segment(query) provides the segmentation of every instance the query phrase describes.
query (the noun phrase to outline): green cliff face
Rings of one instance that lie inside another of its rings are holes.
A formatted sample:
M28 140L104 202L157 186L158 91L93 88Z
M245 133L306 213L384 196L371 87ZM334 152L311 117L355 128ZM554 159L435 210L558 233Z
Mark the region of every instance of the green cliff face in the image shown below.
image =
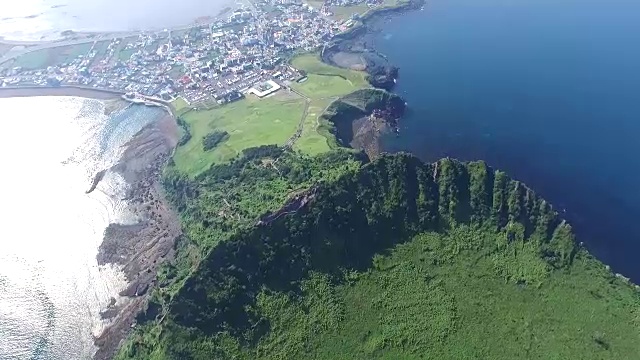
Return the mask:
M182 213L187 241L176 264L168 267L142 324L120 352L119 359L528 359L634 359L640 354L640 292L625 280L610 273L603 265L577 245L569 225L529 188L480 162L463 163L448 158L429 165L407 155L384 156L369 164L351 154L340 152L314 158L272 152L276 149L261 149L223 168L214 168L194 181L167 175L169 194ZM270 163L270 156L280 156L277 164Z

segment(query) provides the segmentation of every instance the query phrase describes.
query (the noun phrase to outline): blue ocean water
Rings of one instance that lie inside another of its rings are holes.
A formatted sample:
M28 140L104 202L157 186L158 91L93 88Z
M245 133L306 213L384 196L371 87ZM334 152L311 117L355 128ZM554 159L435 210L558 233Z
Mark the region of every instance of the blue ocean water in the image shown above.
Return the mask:
M592 252L616 271L640 282L640 227L635 225L640 213L640 159L640 2L631 0L430 0L425 9L384 20L376 37L374 46L401 70L396 90L409 104L410 114L402 120L400 136L385 139L387 151L407 150L429 161L448 156L468 160L481 159L525 182L548 200L571 221L580 238Z

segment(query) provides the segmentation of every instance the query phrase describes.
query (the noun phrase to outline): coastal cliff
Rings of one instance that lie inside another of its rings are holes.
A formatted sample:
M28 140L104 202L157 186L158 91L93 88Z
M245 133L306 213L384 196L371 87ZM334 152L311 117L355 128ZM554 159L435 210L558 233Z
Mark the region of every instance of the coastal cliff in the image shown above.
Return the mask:
M230 165L221 165L193 181L174 178L169 191L181 210L186 235L209 251L187 275L178 266L169 272L174 282L154 298L139 327L120 353L118 359L179 358L264 359L335 358L337 353L346 358L442 356L458 352L483 358L508 359L527 357L629 358L640 351L634 337L640 329L637 307L640 292L625 279L615 275L577 243L571 228L550 205L526 186L481 162L464 163L447 158L428 165L407 154L384 155L372 162L342 151L314 158L258 148ZM260 158L279 155L279 171L263 167Z
M365 151L371 159L377 157L380 153L380 137L385 134L397 130L398 121L404 113L406 106L404 101L399 96L380 89L361 89L338 99L331 104L320 117L321 121L330 125L329 130L335 139L337 146L350 147Z

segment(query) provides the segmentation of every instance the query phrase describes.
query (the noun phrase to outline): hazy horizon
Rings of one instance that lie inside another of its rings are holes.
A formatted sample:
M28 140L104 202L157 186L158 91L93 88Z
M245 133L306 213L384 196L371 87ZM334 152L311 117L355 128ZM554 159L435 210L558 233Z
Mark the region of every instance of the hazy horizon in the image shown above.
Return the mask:
M153 30L187 25L195 22L199 17L216 16L224 8L243 1L239 0L217 0L204 2L197 0L184 0L180 2L179 11L176 11L175 2L167 0L98 0L94 1L76 0L23 0L18 2L9 2L0 4L0 39L19 41L29 41L52 40L60 38L60 33L67 30L82 32Z

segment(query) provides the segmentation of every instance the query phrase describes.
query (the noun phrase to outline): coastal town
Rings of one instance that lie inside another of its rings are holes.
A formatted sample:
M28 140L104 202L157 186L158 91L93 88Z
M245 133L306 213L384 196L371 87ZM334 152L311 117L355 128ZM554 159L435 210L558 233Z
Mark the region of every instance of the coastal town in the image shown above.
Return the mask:
M228 103L242 98L246 93L253 93L259 97L267 95L294 81L304 79L304 73L289 65L287 58L296 53L315 51L332 40L335 36L356 26L360 15L368 9L384 6L383 0L332 0L304 3L298 0L257 0L232 10L210 22L195 25L187 29L140 33L136 36L98 40L35 51L0 63L0 87L16 87L39 86L45 87L76 86L125 93L132 99L142 97L172 101L179 97L191 106Z

